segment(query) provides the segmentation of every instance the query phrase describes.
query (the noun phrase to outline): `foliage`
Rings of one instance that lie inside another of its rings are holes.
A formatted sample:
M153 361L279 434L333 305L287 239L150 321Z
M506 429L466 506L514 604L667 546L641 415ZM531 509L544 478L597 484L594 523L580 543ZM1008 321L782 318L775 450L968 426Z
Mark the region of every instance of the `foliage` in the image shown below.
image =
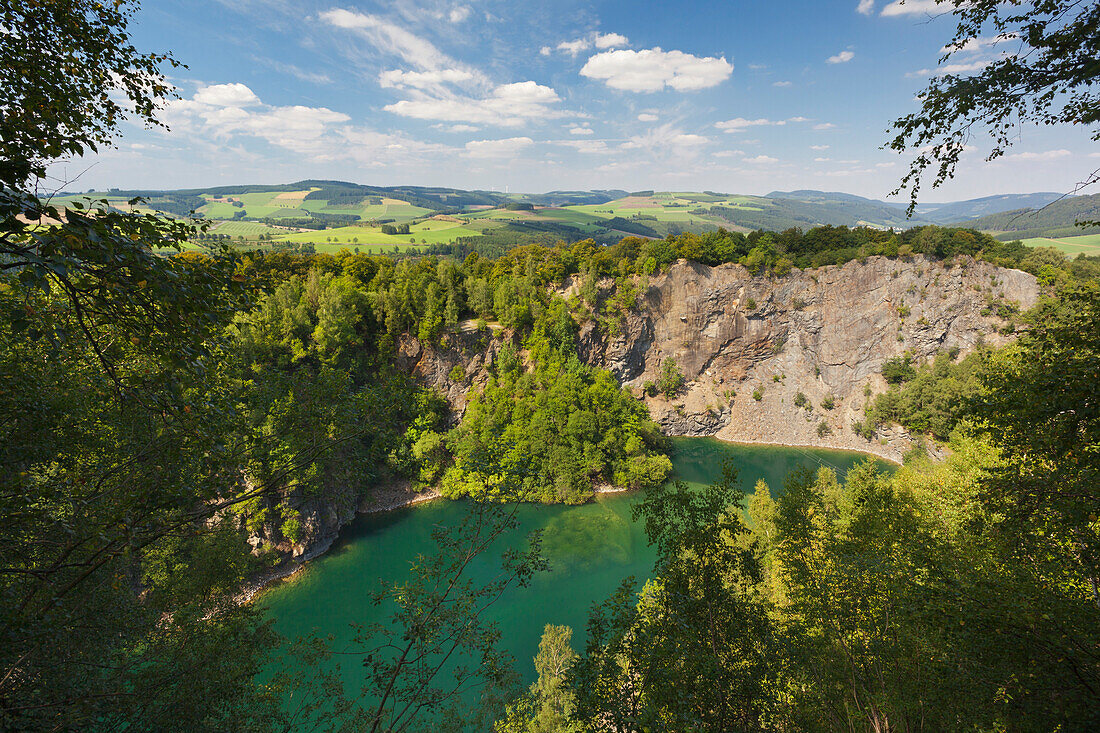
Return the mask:
M923 171L935 166L934 188L952 176L965 146L977 130L986 130L994 145L987 160L998 158L1016 141L1018 127L1024 123L1094 125L1100 120L1100 105L1097 98L1096 29L1100 24L1100 7L1095 3L1081 3L1074 0L1047 0L1037 3L1003 3L992 0L969 2L937 0L958 19L955 34L945 46L941 63L946 63L992 36L999 57L970 76L952 72L950 65L933 77L920 95L921 109L894 122L896 137L887 146L898 151L917 149L918 154L898 187L911 190L910 215L915 210ZM1097 180L1095 172L1077 188ZM1100 140L1100 132L1093 133L1092 140Z
M5 0L0 5L0 82L5 110L20 110L20 114L4 114L0 121L0 185L17 188L31 179L44 177L46 162L60 157L79 155L110 143L128 112L146 125L157 126L156 107L172 94L161 67L180 65L168 55L141 53L132 43L128 27L139 4L132 0L104 3L87 0L55 0L39 3Z
M571 627L546 624L534 662L538 677L537 681L531 685L528 695L517 700L508 707L505 718L497 723L494 728L495 733L582 733L584 728L571 720L575 707L575 695L565 684L566 673L578 657L569 644L573 633Z
M591 498L596 481L637 489L663 482L672 465L661 452L666 445L658 427L649 420L646 407L620 388L608 372L583 365L573 351L554 347L546 330L558 321L552 314L565 306L559 301L547 312L524 343L525 360L507 343L498 355L495 374L483 389L471 393L463 421L448 437L455 463L445 474L440 490L446 495L549 502L579 503ZM488 483L478 483L468 470L472 458L488 453L497 469ZM514 479L514 494L503 490Z
M636 599L633 580L629 578L613 596L591 613L585 650L567 677L577 699L576 719L593 728L607 727L619 731L673 730L758 730L770 719L773 708L766 686L775 673L771 631L764 601L754 590L759 584L759 565L751 547L744 544L748 531L735 508L741 497L732 471L727 467L724 480L706 490L694 491L679 482L674 488L649 490L634 512L645 519L647 533L657 548L656 580L648 583Z
M944 441L969 411L968 398L977 392L983 359L989 350L978 349L957 363L950 352L940 352L931 363L914 368L910 356L900 357L884 364L883 373L890 371L890 379L898 380L885 392L878 395L865 408L865 428L856 431L865 434L885 424L897 423L914 433L929 433Z
M675 359L670 357L663 360L656 385L656 389L670 399L684 389L685 379Z

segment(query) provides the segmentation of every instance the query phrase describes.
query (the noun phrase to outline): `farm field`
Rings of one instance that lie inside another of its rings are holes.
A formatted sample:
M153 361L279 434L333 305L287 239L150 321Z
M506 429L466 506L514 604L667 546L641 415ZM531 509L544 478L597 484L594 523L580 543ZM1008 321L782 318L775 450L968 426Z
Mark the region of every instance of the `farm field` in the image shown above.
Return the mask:
M1082 253L1091 256L1100 255L1100 234L1078 236L1058 238L1031 238L1022 240L1024 245L1034 247L1054 247L1064 252L1068 255L1075 256Z

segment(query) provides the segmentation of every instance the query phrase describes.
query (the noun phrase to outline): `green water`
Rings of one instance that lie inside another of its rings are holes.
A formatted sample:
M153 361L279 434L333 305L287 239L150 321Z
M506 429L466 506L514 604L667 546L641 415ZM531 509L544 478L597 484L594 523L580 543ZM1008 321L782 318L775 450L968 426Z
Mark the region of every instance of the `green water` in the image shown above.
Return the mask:
M520 533L544 529L544 552L551 564L551 571L536 576L529 587L508 592L491 611L502 632L501 644L516 658L517 670L527 683L535 678L532 661L546 623L566 624L574 628L574 648L582 647L588 613L593 603L606 599L628 574L643 580L650 575L655 557L640 523L631 521L631 507L640 497L628 494L609 494L581 507L526 505L519 508ZM360 518L343 531L334 548L289 580L264 592L259 600L274 620L276 630L288 638L312 632L335 635L337 649L344 648L351 636L351 624L378 621L378 611L369 600L380 579L389 583L400 581L407 571L410 558L433 552L431 532L436 525L458 524L468 506L462 502L439 501L415 507ZM728 444L711 438L674 438L674 478L694 486L707 485L720 478L723 462L732 458L743 486L751 492L758 478L765 479L774 492L782 488L784 477L795 468L828 465L842 473L867 457L852 452ZM495 556L471 568L474 576L486 577L500 566ZM345 664L344 674L349 690L357 689L358 664Z

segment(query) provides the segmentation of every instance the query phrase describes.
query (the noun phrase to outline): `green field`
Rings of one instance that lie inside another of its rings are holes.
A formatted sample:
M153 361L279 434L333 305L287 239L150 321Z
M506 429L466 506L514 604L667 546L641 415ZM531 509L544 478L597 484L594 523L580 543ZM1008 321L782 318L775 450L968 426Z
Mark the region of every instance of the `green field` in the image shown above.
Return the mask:
M1053 247L1062 251L1069 255L1074 256L1081 253L1091 256L1100 256L1100 234L1093 234L1070 237L1055 238L1032 238L1022 240L1023 244L1033 247Z
M262 223L243 221L224 221L213 225L207 233L223 235L228 235L233 237L242 236L246 238L255 238L262 234L283 235L287 233L285 229L276 228Z

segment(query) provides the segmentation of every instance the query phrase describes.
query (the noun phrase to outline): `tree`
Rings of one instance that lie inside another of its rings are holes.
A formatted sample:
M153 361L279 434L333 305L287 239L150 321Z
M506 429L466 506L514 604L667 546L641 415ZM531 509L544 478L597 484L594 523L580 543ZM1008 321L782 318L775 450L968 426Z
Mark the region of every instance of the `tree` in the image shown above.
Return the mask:
M576 718L592 728L629 732L655 730L747 731L764 729L775 707L767 684L774 678L776 650L766 608L756 590L761 571L738 506L743 495L736 485L735 473L727 465L723 481L698 492L679 482L672 488L654 487L646 491L645 500L634 508L635 517L644 517L647 535L658 551L654 577L637 596L633 579L626 579L618 591L590 615L585 650L566 677L577 698Z
M540 640L538 653L534 659L538 680L529 687L529 694L508 706L505 719L498 722L494 728L495 733L580 733L584 730L578 723L571 721L575 707L575 695L565 683L567 673L577 657L570 644L573 633L571 627L547 624Z
M685 383L685 379L675 359L670 357L663 360L656 385L657 390L665 395L669 400L683 389Z
M944 65L944 75L934 77L920 95L921 111L897 119L891 128L897 134L886 146L899 152L916 148L918 153L895 193L910 189L909 215L914 212L924 172L934 166L933 188L952 177L965 146L977 134L985 132L994 144L986 160L1000 158L1017 139L1017 130L1024 123L1094 125L1100 120L1100 63L1097 59L1100 48L1100 3L1075 0L1044 0L1029 3L992 0L936 0L946 11L950 10L958 21L955 34L944 48L941 65L953 59L956 54L990 45L1001 54L974 74L962 76ZM1077 189L1100 180L1096 170L1078 184ZM1100 130L1091 139L1100 140Z

